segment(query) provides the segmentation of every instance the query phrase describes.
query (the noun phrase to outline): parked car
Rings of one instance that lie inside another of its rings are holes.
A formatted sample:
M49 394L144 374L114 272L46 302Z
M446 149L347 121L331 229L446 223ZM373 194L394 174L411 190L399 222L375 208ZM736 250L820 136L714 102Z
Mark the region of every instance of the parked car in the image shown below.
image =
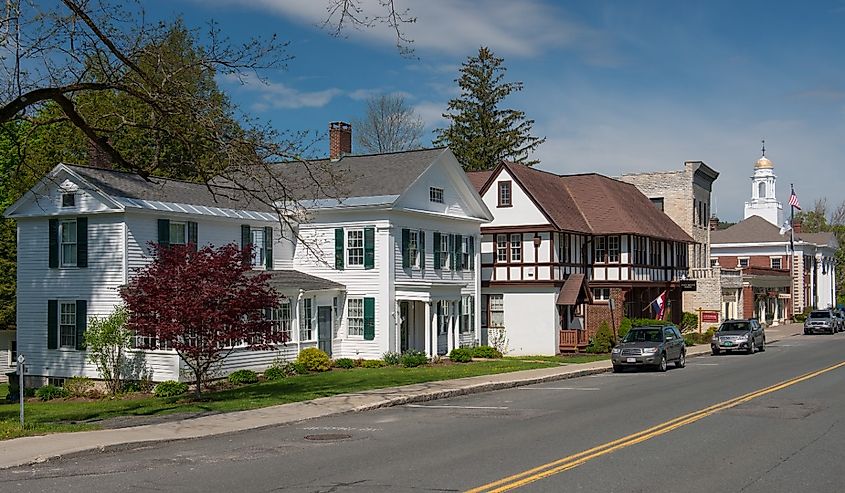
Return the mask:
M717 355L724 351L728 352L733 351L743 351L749 354L753 354L754 350L765 351L765 331L757 319L732 319L723 322L713 336L711 340L711 351L712 355Z
M845 330L845 314L840 310L833 310L833 312L836 322L837 331L841 332Z
M820 333L834 334L838 331L836 318L832 310L827 309L825 310L815 310L810 313L804 323L804 335Z
M627 367L652 367L662 372L666 371L669 362L673 362L678 369L685 366L686 349L684 340L676 326L667 326L649 326L632 328L611 352L611 358L614 372L618 372Z

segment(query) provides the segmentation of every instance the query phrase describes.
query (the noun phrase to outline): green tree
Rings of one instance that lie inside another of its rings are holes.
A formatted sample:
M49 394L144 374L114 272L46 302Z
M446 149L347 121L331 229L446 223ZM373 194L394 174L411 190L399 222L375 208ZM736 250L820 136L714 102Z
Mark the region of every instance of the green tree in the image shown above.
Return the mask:
M84 336L86 352L89 359L97 368L110 393L115 396L121 389L123 381L128 371L129 364L126 353L130 346L132 334L126 327L128 316L127 310L122 306L117 308L106 318L91 317Z
M534 120L526 119L523 111L501 108L503 100L512 93L522 90L523 82L504 82L506 69L503 65L503 59L495 56L488 47L481 47L477 55L463 63L457 82L461 91L461 95L448 103L448 112L442 116L451 122L447 128L436 130L435 145L448 145L467 171L486 170L494 168L503 159L530 166L540 162L528 158L546 139L531 135Z
M831 212L828 208L828 202L826 198L817 199L811 210L801 211L795 214L794 222L800 224L803 232L811 233L824 232L831 232L835 235L838 245L835 255L837 303L845 304L845 200L840 204L837 209Z

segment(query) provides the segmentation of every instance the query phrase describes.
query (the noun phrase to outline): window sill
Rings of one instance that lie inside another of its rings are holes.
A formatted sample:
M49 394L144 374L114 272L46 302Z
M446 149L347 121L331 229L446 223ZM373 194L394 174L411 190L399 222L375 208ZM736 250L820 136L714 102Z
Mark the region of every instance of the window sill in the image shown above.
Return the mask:
M498 207L496 208L510 208L514 206L511 204L500 204L496 206Z

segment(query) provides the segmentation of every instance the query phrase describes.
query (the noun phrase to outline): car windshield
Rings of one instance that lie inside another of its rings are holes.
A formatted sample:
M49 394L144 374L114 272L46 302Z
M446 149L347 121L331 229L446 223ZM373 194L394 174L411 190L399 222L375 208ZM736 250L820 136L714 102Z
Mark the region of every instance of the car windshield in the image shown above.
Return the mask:
M811 312L810 317L810 318L817 319L825 319L830 318L830 313L828 312L820 311L818 312Z
M750 331L750 324L747 322L731 322L729 323L724 323L719 327L719 332L738 331Z
M662 342L662 328L646 328L644 329L633 329L628 332L623 339L622 342Z

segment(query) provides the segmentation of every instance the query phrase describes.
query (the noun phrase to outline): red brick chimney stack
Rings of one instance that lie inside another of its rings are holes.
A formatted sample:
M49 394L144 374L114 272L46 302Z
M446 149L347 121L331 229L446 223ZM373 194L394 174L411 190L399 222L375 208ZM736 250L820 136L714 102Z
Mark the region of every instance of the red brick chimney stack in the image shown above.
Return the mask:
M339 159L344 155L352 153L352 129L350 124L342 121L337 121L329 123L330 151L330 158L333 162Z
M794 221L793 224L793 229L794 233L799 234L802 232L802 224L798 221Z
M89 166L105 169L112 169L112 164L111 157L104 151L99 143L89 140L88 143L88 162Z

